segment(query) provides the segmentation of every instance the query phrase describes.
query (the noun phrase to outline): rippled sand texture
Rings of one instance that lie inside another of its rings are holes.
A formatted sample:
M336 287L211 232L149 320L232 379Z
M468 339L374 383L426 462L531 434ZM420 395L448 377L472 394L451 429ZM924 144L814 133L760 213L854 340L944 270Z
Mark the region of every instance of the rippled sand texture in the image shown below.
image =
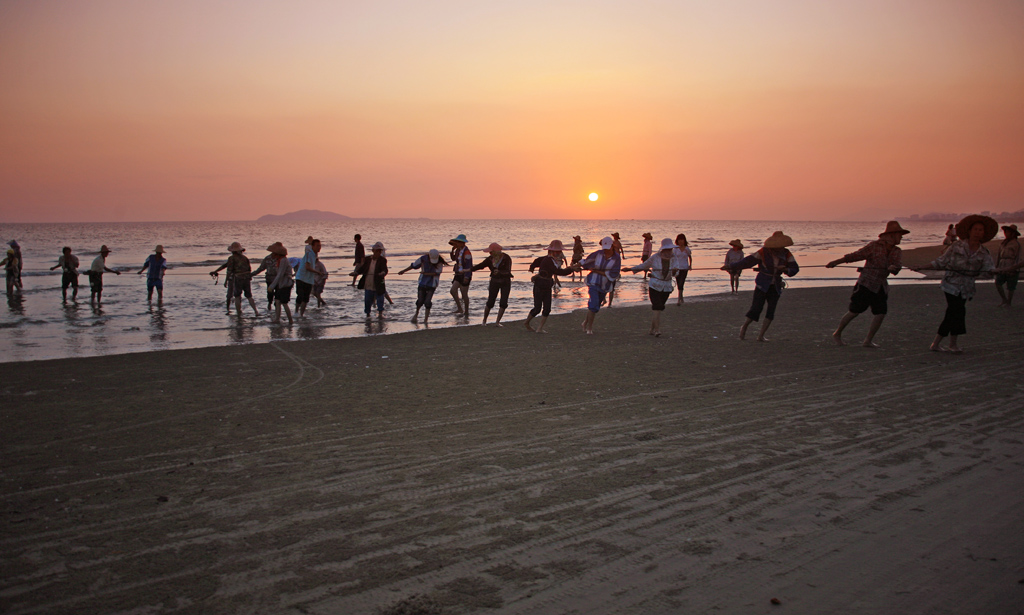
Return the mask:
M735 338L750 294L668 307L659 339L646 335L651 311L642 307L601 310L593 337L581 335L578 313L551 318L549 336L529 334L522 327L446 329L368 338L263 344L6 365L2 386L3 448L0 554L0 611L7 613L696 613L715 612L1014 613L1021 609L1024 573L1024 311L999 309L992 285L983 285L969 308L963 356L926 350L945 306L938 287L896 287L877 350L835 346L829 335L845 310L849 289L798 289L784 294L768 345ZM862 316L847 329L847 341L860 341L870 318Z

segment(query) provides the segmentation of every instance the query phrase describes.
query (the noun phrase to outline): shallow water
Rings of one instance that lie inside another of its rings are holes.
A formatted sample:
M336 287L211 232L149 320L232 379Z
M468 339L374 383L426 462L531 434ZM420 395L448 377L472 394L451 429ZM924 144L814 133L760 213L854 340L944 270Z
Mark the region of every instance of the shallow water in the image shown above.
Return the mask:
M836 222L476 220L355 219L337 222L287 223L230 222L3 225L0 229L2 242L17 238L25 257L24 294L10 298L0 316L0 362L87 356L285 340L344 337L396 333L425 328L408 322L415 309L417 273L394 275L430 248L437 248L447 260L448 239L465 232L476 263L486 256L482 250L492 241L500 242L513 259L515 276L505 322L521 321L532 307L532 286L527 268L553 238L562 240L571 255L572 236L580 235L589 254L604 235L620 232L629 265L639 264L644 231L654 234L656 250L661 238L685 232L693 250L694 266L684 286L686 297L729 292L728 277L720 268L730 240L741 239L751 254L774 230L782 230L796 242L791 249L804 270L787 282L794 287L852 284L857 275L853 266L829 270L819 266L876 238L884 224ZM225 314L225 289L207 274L226 260L230 242L241 241L255 269L269 244L279 240L288 247L290 256L302 256L303 240L311 233L324 242L320 256L331 275L323 296L328 306L308 309L306 317L290 327L269 324L262 273L252 288L262 316L256 319L243 299L245 318ZM362 291L350 287L354 233L361 233L367 247L378 241L385 243L390 271L386 285L395 305L387 305L384 319L365 320ZM78 301L61 302L60 271L49 272L66 244L80 259L81 271L87 270L102 243L113 249L106 264L124 275L105 274L102 305L90 305L87 275L81 273ZM430 328L479 324L486 297L487 271L476 272L470 293L473 312L469 320L456 317L448 290L451 276L446 272L434 299ZM146 302L145 276L134 275L157 243L164 245L169 266L162 305ZM578 280L565 279L553 302L553 313L575 310L586 305L586 287ZM915 223L904 240L904 249L941 243L946 223ZM647 287L642 275L626 274L618 285L615 306L647 301ZM752 289L753 273L746 271L740 290ZM921 279L905 270L894 283Z

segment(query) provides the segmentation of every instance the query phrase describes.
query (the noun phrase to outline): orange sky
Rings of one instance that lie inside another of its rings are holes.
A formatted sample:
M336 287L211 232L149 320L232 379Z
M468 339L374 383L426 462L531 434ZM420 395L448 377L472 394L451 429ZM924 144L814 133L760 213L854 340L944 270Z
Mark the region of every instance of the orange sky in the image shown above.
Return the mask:
M306 208L325 209L355 217L767 219L873 219L935 211L1024 209L1024 4L1016 0L967 2L938 0L642 2L609 1L273 2L38 0L0 3L0 221L233 220ZM595 205L586 200L592 190L602 195Z

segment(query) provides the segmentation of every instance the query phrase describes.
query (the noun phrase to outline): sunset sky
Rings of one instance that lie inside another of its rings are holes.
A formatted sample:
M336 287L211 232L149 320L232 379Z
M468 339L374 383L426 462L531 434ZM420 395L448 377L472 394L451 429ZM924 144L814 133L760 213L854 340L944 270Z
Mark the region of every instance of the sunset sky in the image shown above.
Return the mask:
M1024 3L1019 0L695 1L400 1L32 0L0 3L0 222L59 221L237 220L313 207L356 217L872 220L935 211L1024 209Z

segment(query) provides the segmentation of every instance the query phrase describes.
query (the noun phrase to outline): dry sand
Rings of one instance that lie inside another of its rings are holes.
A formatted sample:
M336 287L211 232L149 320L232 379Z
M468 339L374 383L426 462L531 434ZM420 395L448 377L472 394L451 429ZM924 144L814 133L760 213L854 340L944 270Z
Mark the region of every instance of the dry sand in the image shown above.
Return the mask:
M694 300L665 312L662 338L648 337L649 308L616 308L599 313L594 337L581 334L579 313L551 318L549 336L529 334L516 322L501 328L468 327L371 338L280 343L3 365L0 613L25 613L1021 613L1024 602L1024 309L1002 310L989 283L969 305L964 355L939 354L926 350L945 307L941 291L933 285L894 287L878 350L835 346L829 335L844 312L850 288L788 290L767 344L735 339L750 293ZM862 316L848 328L847 340L861 341L870 317Z

